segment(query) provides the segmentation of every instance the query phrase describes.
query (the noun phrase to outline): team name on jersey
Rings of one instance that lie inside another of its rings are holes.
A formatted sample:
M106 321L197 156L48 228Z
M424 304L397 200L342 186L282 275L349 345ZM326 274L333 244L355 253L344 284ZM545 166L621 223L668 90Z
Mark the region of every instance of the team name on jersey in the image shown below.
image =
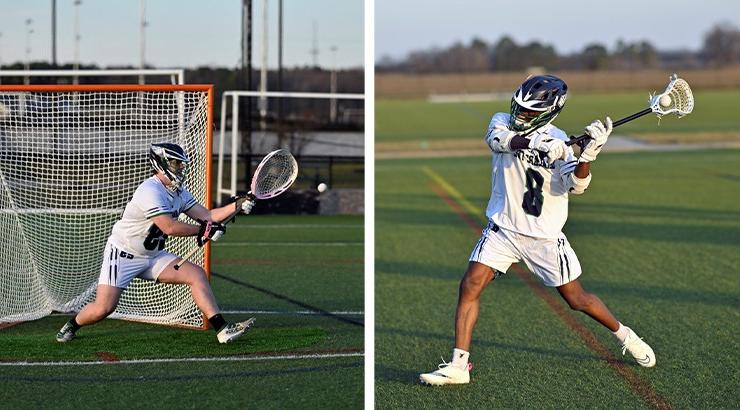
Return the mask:
M554 169L556 165L551 164L547 161L547 157L540 157L539 152L535 150L516 150L515 154L517 158L534 166L542 167L550 169Z

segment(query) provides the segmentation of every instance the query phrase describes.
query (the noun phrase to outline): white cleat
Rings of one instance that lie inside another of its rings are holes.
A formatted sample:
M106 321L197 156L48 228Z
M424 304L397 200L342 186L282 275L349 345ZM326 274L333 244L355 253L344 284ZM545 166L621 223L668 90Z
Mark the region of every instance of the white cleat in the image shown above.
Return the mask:
M252 325L256 320L256 318L251 318L245 321L233 323L228 323L222 330L217 333L217 338L220 343L229 343L233 341L243 335Z
M629 330L628 337L622 345L622 352L623 356L627 351L633 356L637 363L644 367L653 367L656 363L656 357L651 347L639 337L630 329Z
M463 384L469 383L470 379L470 370L472 367L472 363L469 363L465 370L444 361L443 358L443 363L439 365L437 370L430 373L420 374L420 383L438 386L440 385Z
M56 336L56 340L61 343L68 342L75 338L76 334L71 325L68 321L59 331Z

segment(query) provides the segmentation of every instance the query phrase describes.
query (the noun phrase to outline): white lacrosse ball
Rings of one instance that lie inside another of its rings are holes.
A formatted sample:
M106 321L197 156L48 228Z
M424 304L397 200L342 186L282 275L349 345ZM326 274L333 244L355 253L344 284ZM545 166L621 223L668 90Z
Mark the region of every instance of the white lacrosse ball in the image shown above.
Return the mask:
M671 105L672 101L671 97L668 95L664 95L660 97L659 104L662 107L668 107Z
M320 193L326 191L328 187L325 183L320 183L317 187L317 189Z

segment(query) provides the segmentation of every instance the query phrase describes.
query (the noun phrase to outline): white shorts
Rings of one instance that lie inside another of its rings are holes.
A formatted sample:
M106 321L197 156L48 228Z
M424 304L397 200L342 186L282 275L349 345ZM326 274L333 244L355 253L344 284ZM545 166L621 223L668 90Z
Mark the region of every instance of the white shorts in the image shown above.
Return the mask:
M512 264L523 260L531 272L540 278L545 286L556 287L569 283L579 277L582 272L579 260L570 245L565 235L561 232L559 238L549 239L531 237L500 228L491 221L483 231L481 237L472 251L469 260L481 263L490 267L501 273L505 273Z
M137 277L147 280L156 281L159 275L170 263L178 258L178 256L164 251L154 257L145 257L137 256L122 250L113 245L109 240L106 245L105 249L103 262L101 266L98 284L103 284L125 289L133 279Z

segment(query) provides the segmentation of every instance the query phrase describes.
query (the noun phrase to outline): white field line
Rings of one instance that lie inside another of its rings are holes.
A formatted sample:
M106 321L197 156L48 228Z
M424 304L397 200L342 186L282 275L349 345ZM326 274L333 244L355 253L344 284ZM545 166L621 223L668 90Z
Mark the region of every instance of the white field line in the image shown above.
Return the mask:
M139 364L164 363L197 362L226 362L249 361L291 360L314 359L353 357L363 357L364 353L358 352L356 353L339 353L317 354L291 355L274 355L233 357L173 358L151 359L138 359L114 361L64 362L0 362L0 366L17 367L40 366L74 366L97 365Z
M215 244L216 247L243 246L294 246L298 247L303 246L363 246L365 242L359 241L354 241L352 242L228 242Z
M286 311L264 310L225 310L221 313L230 314L252 314L275 315L324 315L328 314L340 316L342 315L351 316L356 316L364 315L364 311L337 311L321 312L309 310L295 311Z
M319 228L323 229L340 228L364 228L364 224L281 224L267 225L269 224L261 225L238 224L236 225L230 225L229 229L260 229L283 228L293 229L296 228Z

